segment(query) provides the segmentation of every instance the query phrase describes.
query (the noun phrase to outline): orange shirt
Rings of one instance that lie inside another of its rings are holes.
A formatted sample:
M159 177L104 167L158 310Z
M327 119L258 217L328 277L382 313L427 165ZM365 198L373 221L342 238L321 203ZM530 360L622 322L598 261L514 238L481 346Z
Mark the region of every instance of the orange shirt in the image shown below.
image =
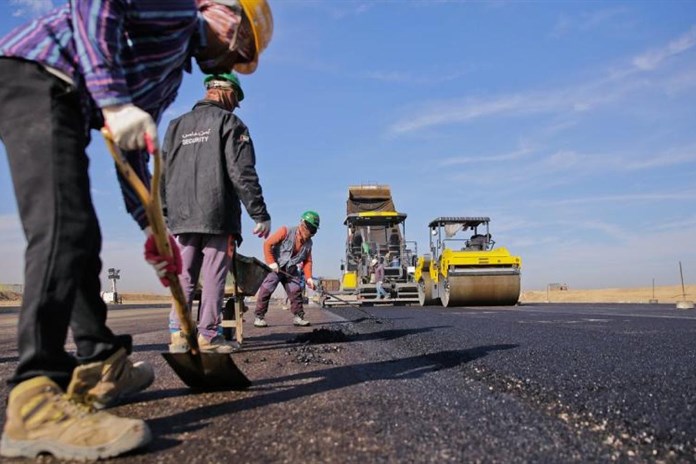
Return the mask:
M275 259L272 252L272 248L285 240L288 235L288 229L286 226L282 226L265 240L263 245L264 257L267 264L271 264L275 262ZM306 280L312 278L312 258L311 249L310 249L303 263L303 270ZM293 248L293 255L299 252L304 242L299 231L295 235L295 242Z

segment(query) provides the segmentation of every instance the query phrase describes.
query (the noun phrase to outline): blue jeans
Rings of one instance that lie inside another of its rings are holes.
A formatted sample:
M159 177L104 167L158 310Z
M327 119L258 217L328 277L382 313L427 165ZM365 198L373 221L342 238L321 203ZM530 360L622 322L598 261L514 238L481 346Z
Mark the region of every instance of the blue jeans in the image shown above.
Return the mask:
M382 288L383 282L379 280L376 284L377 299L378 298L385 298L389 296L387 292Z

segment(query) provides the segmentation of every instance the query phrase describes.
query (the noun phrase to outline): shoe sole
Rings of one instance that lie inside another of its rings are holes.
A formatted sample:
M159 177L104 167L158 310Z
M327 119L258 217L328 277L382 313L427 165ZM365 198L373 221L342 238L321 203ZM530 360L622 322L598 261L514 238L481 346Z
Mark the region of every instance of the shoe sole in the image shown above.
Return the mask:
M216 354L229 354L234 353L235 349L231 347L227 348L218 348L208 349L204 348L200 348L201 353Z
M177 354L189 352L191 347L179 345L175 346L169 345L168 349L169 353Z
M143 421L141 424L134 424L112 442L91 447L81 447L48 440L13 440L4 434L0 442L0 456L11 457L37 458L39 455L47 453L58 459L66 460L89 461L114 457L147 445L152 439L150 430Z

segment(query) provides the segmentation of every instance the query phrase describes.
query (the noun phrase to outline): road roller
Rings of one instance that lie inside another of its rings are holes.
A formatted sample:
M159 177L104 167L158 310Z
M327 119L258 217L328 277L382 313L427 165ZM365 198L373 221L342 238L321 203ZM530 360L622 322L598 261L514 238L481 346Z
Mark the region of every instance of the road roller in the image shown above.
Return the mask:
M418 299L421 306L440 305L447 307L493 305L515 305L519 301L521 285L521 257L512 255L505 247L495 248L495 243L490 233L490 217L439 217L429 223L430 254L419 256L413 278L417 283Z

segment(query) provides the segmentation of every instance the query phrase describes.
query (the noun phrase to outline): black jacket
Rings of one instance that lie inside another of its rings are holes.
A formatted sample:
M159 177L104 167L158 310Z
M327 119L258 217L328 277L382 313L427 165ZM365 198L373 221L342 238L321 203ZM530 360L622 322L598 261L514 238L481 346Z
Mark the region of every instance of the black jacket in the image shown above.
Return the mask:
M264 200L255 167L255 152L246 126L239 118L213 101L204 100L196 103L191 111L170 122L162 149L163 165L161 182L162 204L169 228L173 234L185 233L234 234L241 240L241 200L251 218L257 223L270 219Z

